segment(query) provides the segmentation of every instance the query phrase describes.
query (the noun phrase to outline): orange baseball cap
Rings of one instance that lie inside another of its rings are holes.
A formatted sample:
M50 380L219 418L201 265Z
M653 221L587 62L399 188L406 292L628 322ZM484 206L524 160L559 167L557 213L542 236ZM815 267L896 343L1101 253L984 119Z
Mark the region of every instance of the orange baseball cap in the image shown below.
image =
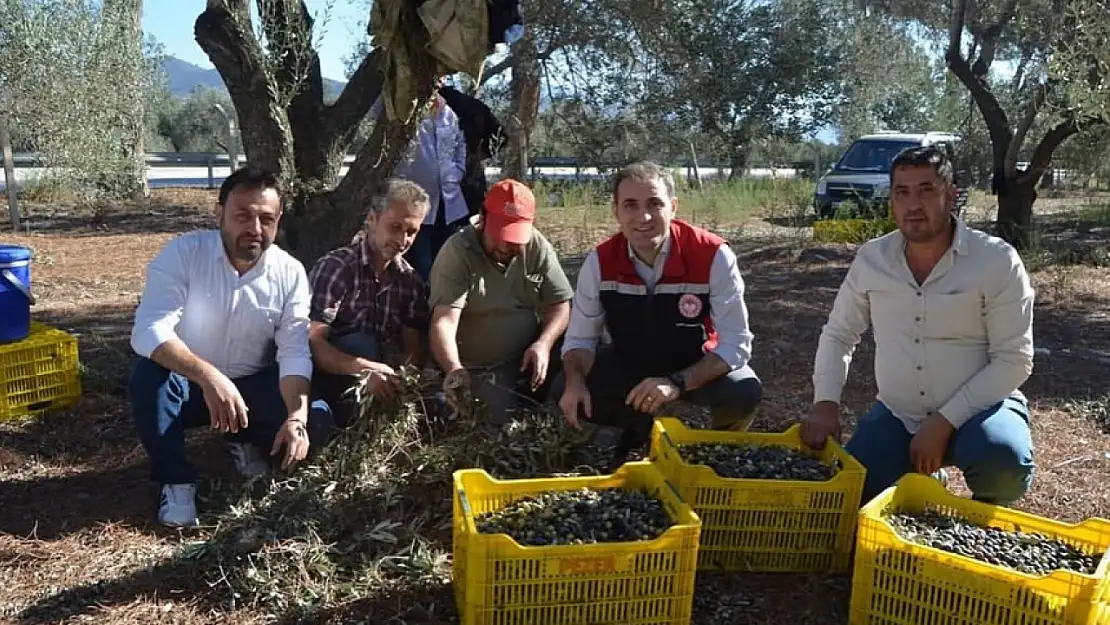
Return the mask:
M532 225L535 219L535 198L530 189L522 183L513 179L500 180L490 188L484 199L485 215L485 228L495 239L514 244L528 244L532 234Z

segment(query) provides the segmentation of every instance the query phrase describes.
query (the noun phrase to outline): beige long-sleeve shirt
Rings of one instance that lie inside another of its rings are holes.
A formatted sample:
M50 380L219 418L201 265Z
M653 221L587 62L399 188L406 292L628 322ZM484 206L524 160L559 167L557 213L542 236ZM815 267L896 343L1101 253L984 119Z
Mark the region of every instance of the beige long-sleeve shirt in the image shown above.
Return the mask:
M876 347L875 372L879 398L912 434L926 417L937 410L957 428L976 414L1005 399L1019 389L1032 372L1034 351L1032 331L1034 292L1020 256L1009 244L958 221L952 245L922 285L917 283L904 256L905 240L898 230L860 246L841 287L819 341L814 368L814 400L839 402L855 348L864 332L871 326Z

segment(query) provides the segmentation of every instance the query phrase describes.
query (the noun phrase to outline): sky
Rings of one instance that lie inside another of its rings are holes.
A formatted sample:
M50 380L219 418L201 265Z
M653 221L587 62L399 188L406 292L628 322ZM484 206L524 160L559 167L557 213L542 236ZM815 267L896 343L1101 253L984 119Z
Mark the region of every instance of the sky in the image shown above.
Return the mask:
M362 0L307 0L307 4L316 19L317 48L324 77L336 80L346 81L344 59L364 36L366 19L368 15L368 4ZM143 32L156 38L165 48L165 53L204 68L214 67L195 40L192 29L196 18L205 10L206 0L143 0Z

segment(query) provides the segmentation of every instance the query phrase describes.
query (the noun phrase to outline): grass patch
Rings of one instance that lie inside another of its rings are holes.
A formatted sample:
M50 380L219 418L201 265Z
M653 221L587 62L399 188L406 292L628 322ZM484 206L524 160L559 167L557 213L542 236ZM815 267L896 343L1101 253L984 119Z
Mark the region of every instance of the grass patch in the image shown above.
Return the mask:
M779 225L798 227L807 225L812 213L813 182L805 179L777 178L744 179L728 182L708 182L697 188L690 186L682 176L676 178L676 194L678 198L678 217L727 237L737 237L758 217ZM607 182L569 183L540 181L532 188L537 200L537 224L562 256L582 255L617 230L612 210L612 188Z

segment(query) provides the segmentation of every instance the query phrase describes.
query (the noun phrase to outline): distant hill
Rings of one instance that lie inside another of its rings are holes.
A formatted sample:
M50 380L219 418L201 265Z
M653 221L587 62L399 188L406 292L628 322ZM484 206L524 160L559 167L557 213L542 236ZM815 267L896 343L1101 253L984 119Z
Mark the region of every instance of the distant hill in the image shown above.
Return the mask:
M166 58L163 63L163 69L167 76L170 90L173 95L180 97L187 97L196 87L204 87L225 90L223 81L217 70L203 68L172 56ZM346 83L328 79L324 79L325 99L331 101L340 93Z

